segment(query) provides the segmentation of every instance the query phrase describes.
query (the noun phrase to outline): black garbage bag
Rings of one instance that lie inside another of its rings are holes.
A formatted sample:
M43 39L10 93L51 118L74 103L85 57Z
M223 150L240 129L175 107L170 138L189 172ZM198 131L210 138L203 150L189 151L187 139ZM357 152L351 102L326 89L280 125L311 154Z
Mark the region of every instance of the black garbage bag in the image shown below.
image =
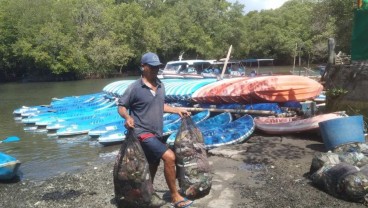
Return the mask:
M341 197L343 192L344 191L340 185L340 182L347 176L354 173L358 172L359 170L357 167L350 164L341 162L328 170L325 172L325 176L324 181L327 192L337 197Z
M324 190L328 193L334 196L339 198L343 197L343 195L345 191L341 183L344 179L346 177L351 174L355 174L360 170L357 167L347 163L340 162L340 163L333 165L327 164L325 165L313 174L311 176L312 181L315 185Z
M341 196L345 198L347 200L356 202L367 203L368 185L368 177L366 167L364 168L366 169L361 169L360 171L349 174L344 177L343 178L339 183L339 189L342 191Z
M310 169L310 174L314 174L316 171L320 170L323 166L328 165L333 166L339 163L340 163L339 155L335 153L330 152L324 153L319 152L315 154L312 160L311 166Z
M128 132L125 140L122 145L116 159L113 172L113 180L114 184L115 198L118 202L122 201L125 203L129 203L129 207L144 207L149 206L152 196L154 192L148 163L144 153L140 144L133 130Z
M181 125L176 137L174 144L174 149L176 157L176 163L178 170L178 175L179 185L181 192L185 194L188 198L198 198L204 196L208 194L211 188L212 182L212 176L206 150L203 139L202 134L190 117L184 117L182 121Z

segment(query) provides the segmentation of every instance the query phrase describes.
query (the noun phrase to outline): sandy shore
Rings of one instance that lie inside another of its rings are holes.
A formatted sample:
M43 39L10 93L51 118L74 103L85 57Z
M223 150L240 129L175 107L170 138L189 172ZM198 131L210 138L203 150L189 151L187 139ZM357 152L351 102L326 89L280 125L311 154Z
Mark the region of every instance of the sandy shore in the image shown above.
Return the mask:
M315 152L325 152L324 146L317 134L275 137L255 134L246 143L216 148L209 151L209 158L213 174L213 182L210 194L195 201L192 207L226 208L241 207L347 207L366 207L361 204L342 200L329 195L313 186L308 178L309 169ZM117 207L113 200L114 196L112 177L112 172L114 161L107 161L106 163L96 164L91 164L85 171L74 174L65 173L59 176L40 182L34 182L25 180L14 183L0 183L0 206L9 208L34 207L56 208L61 207L80 207L113 208ZM154 185L157 192L169 204L170 200L167 187L162 172L162 166L160 166Z

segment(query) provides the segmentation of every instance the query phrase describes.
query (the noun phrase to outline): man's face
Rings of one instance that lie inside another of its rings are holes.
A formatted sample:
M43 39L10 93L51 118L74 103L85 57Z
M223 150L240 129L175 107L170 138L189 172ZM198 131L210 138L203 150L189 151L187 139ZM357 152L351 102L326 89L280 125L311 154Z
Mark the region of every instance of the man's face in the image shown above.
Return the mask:
M160 66L153 66L146 64L143 65L145 75L149 76L153 78L153 77L157 77L159 70Z

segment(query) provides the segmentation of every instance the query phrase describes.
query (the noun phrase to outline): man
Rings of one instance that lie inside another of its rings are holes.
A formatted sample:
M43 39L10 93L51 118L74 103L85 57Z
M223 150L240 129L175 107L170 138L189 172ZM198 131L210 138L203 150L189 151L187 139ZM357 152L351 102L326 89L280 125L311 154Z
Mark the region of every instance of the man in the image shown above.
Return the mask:
M189 207L193 202L180 195L177 189L176 184L175 155L173 151L169 149L162 139L163 119L163 112L176 113L183 117L190 114L184 109L172 107L164 103L165 89L163 84L157 77L160 65L162 65L157 55L150 52L143 55L141 59L141 63L142 77L130 85L126 90L118 102L119 107L118 110L119 114L125 119L125 126L129 129L134 129L135 133L136 134L144 151L149 164L152 181L153 182L158 167L161 159L164 161L164 175L171 194L172 205L175 207ZM130 111L128 114L128 108Z

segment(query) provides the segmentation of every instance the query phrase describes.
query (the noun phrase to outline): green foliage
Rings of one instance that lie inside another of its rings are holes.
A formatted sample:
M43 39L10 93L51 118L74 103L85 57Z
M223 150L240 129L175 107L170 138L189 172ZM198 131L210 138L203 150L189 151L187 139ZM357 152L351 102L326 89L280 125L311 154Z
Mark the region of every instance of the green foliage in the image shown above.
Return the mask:
M348 92L347 90L340 88L333 88L326 91L326 96L331 98L335 98L340 96L343 95L347 94Z
M243 14L244 5L215 0L184 0L180 1L170 0L56 0L0 0L0 76L9 80L28 74L55 74L60 75L71 73L84 77L93 76L107 76L112 73L128 70L127 65L138 64L142 53L149 51L157 52L164 61L176 59L183 51L185 59L199 58L218 59L225 57L229 46L233 46L232 58L237 59L256 57L267 57L274 58L280 63L291 64L295 53L295 47L297 43L304 59L311 56L312 60L319 61L326 59L327 53L327 38L336 37L339 49L349 54L352 16L352 0L290 0L278 9Z
M343 51L350 52L350 43L352 30L353 10L353 6L356 0L324 0L317 4L317 8L318 6L325 14L319 13L317 14L327 16L335 20L335 27L336 29L334 34L338 42L337 50L341 50ZM323 21L320 17L319 21Z

